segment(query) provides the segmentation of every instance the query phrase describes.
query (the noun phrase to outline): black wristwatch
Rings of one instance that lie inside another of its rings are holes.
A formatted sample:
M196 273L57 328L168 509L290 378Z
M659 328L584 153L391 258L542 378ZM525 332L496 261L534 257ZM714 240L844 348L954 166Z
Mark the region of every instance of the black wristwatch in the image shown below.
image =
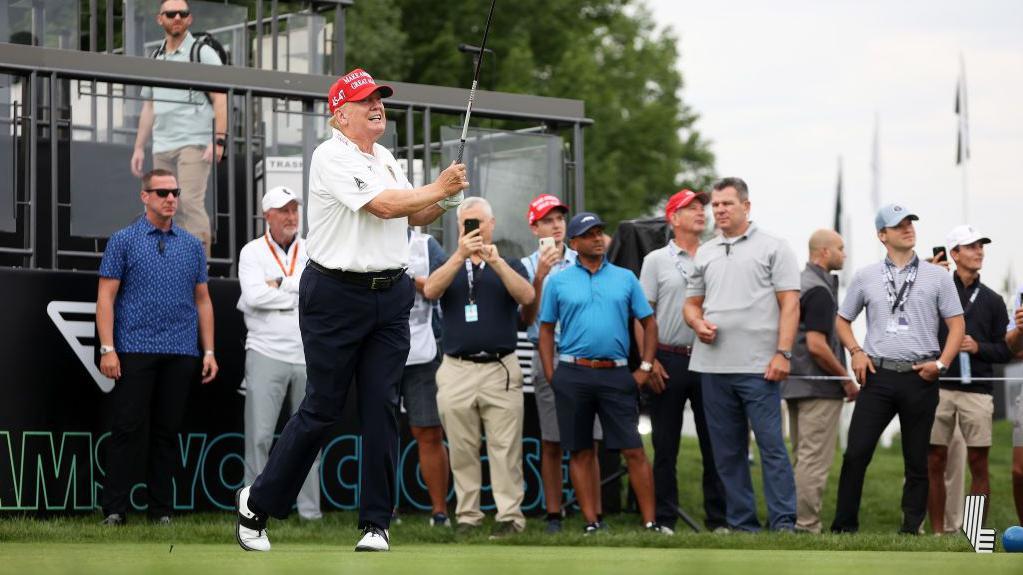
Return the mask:
M779 348L776 352L776 353L781 355L787 360L791 360L792 358L792 353L793 352L780 349Z

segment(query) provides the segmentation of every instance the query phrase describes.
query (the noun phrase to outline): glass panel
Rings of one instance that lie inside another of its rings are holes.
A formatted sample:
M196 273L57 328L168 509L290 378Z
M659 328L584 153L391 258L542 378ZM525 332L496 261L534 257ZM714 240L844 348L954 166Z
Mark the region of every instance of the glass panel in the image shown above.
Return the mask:
M326 40L326 30L325 19L322 15L298 13L279 16L277 70L297 73L320 74L328 74L327 59L324 55L324 48ZM264 59L263 69L272 69L271 61L272 55L272 37L268 34L262 38Z
M247 65L247 47L245 41L247 14L247 7L194 0L189 2L193 20L191 27L192 33L209 32L221 43L229 55L231 65L243 67ZM125 53L134 56L149 56L162 45L165 35L164 31L154 17L159 12L160 0L125 0Z
M522 225L530 201L539 194L548 193L564 199L563 182L563 142L560 137L546 134L521 133L471 128L468 134L463 159L468 168L470 183L468 194L482 196L490 202L497 217L506 224L496 226L494 241L502 255L508 257L521 257L536 250L536 240L527 225ZM461 131L459 127L441 126L442 165L447 167L457 154ZM454 216L448 216L452 224L446 228L445 245L453 246Z
M75 50L79 49L79 23L78 16L79 4L78 0L0 0L0 42L6 42L55 48Z
M9 232L16 232L15 210L14 206L15 196L15 134L14 101L12 97L12 85L14 81L14 77L7 75L0 75L0 231Z

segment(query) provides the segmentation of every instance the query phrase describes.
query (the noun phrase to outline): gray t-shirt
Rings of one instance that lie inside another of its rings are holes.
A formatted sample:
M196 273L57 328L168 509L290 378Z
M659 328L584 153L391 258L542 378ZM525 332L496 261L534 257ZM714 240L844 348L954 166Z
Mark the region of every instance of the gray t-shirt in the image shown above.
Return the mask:
M916 279L911 285L903 307L893 313L885 271L886 263L891 261L887 260L868 265L856 272L837 314L851 323L865 307L867 328L863 349L869 356L907 361L915 361L937 357L940 353L938 334L940 320L964 314L954 282L949 272L939 266L920 261ZM911 265L898 269L892 265L896 296L909 274Z
M751 373L762 374L778 349L777 344L780 313L776 293L784 291L800 291L800 272L794 253L785 241L760 229L751 222L744 235L728 240L718 235L701 246L696 256L694 272L689 279L687 297L704 296L704 319L718 326L715 343L708 345L695 340L690 370L708 373Z
M682 311L687 289L688 277L692 275L694 268L693 258L672 240L663 248L652 251L645 256L640 275L640 282L647 300L656 308L656 316L659 343L676 347L691 346L695 338L695 334L684 321Z

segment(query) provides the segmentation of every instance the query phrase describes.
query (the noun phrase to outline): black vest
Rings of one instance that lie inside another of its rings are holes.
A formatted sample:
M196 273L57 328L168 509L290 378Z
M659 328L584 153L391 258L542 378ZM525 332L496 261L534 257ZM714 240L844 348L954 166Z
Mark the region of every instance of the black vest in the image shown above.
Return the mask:
M782 383L781 390L782 396L787 399L806 398L844 398L845 394L840 381L788 379ZM812 289L823 286L831 297L833 311L837 314L838 277L809 262L801 275L801 299ZM809 353L806 338L806 326L801 320L792 354L791 375L826 376L830 375L818 366ZM842 364L845 365L845 355L837 331L833 329L828 339L829 347Z

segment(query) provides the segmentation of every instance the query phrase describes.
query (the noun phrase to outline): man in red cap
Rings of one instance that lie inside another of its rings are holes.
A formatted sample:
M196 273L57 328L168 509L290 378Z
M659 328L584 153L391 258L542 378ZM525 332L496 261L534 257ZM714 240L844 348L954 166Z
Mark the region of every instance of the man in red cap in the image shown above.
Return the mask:
M307 203L309 230L305 246L309 260L300 282L299 319L307 368L306 394L301 406L286 425L265 467L253 484L237 491L236 540L244 550L267 551L271 547L265 531L267 516L286 517L314 460L340 417L353 380L357 382L362 441L360 466L359 527L363 532L355 551L388 551L389 525L395 497L398 438L397 416L399 384L410 348L409 316L416 291L412 280L405 272L410 260L407 226L430 224L454 203L448 200L469 186L464 165L451 163L432 184L413 189L392 153L375 142L385 133L386 117L382 99L393 94L391 87L377 84L367 72L357 68L336 81L327 96L334 134L311 154Z
M713 530L726 526L723 486L714 466L711 444L703 407L700 376L688 368L695 333L685 324L682 313L689 277L693 271L693 261L706 225L705 207L709 200L705 193L684 189L671 196L666 206L665 217L675 236L662 248L651 252L644 258L639 281L647 298L656 313L658 330L656 361L654 367L664 381L664 389L659 394L652 388L648 394L654 451L654 475L656 502L656 521L664 533L672 533L678 516L678 487L676 470L685 403L689 402L694 418L703 464L702 484L707 528ZM637 337L641 346L644 338Z

